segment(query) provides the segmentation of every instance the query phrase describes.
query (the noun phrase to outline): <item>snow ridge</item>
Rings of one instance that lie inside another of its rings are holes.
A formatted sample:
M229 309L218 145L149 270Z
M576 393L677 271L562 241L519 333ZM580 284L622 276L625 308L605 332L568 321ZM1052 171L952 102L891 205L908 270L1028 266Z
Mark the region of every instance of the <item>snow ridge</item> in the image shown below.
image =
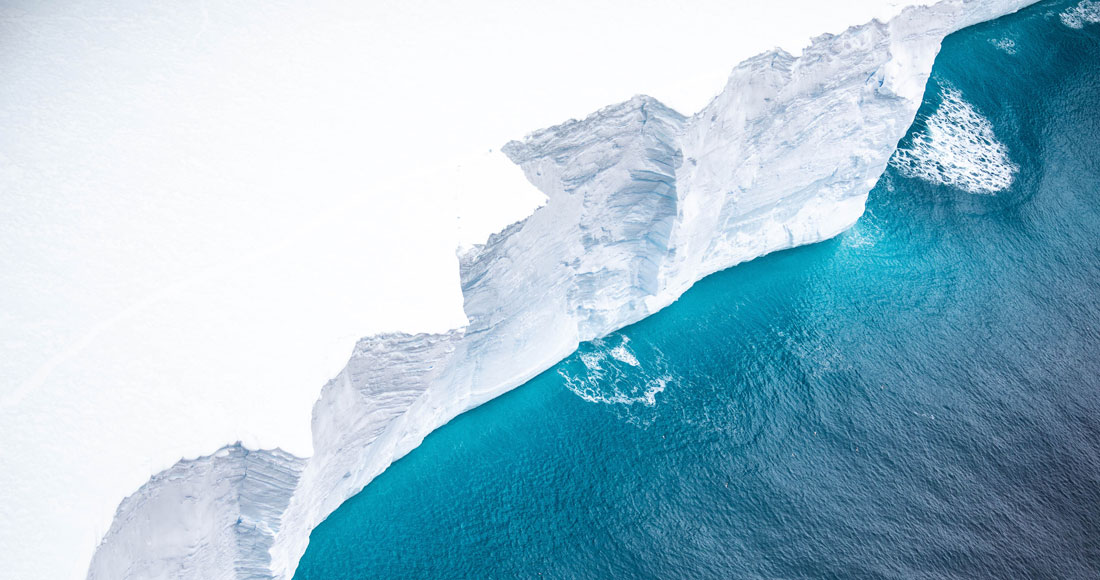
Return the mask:
M460 256L460 276L468 327L441 334L389 334L361 339L344 371L325 385L313 411L314 456L305 461L277 452L248 452L238 446L166 470L124 501L89 570L88 578L290 578L305 550L310 532L342 503L446 421L529 380L576 350L580 342L601 338L670 304L703 276L770 252L830 238L850 227L862 214L867 196L913 120L942 38L955 30L1017 10L1030 0L945 0L931 7L909 7L887 23L876 21L817 39L798 57L776 49L737 65L722 93L700 112L688 118L643 95L508 144L503 150L548 198L548 204Z

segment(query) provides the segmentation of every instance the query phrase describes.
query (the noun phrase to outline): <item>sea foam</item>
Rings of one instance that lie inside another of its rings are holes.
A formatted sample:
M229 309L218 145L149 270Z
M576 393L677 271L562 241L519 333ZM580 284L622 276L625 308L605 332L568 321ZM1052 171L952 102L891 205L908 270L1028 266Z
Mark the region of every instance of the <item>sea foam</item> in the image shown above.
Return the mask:
M941 102L935 113L926 120L926 129L915 134L907 147L899 148L891 158L890 164L906 176L953 187L975 194L994 194L1011 187L1019 168L1009 157L1007 147L996 138L991 122L966 101L957 89L948 86L941 89Z
M1060 19L1066 26L1076 29L1081 29L1087 24L1093 24L1100 23L1100 2L1093 0L1084 0L1072 8L1060 14Z
M1016 42L1010 38L992 38L988 41L994 46L1006 53L1014 56L1017 52Z
M568 371L564 368L558 371L569 390L586 401L594 403L633 405L639 403L651 407L656 404L656 394L663 392L672 378L665 372L659 355L652 364L647 363L644 367L627 345L631 342L627 336L619 335L620 343L612 347L608 343L612 341L611 337L591 341L592 351L579 353L577 358L581 364L572 371ZM624 367L619 362L629 366Z

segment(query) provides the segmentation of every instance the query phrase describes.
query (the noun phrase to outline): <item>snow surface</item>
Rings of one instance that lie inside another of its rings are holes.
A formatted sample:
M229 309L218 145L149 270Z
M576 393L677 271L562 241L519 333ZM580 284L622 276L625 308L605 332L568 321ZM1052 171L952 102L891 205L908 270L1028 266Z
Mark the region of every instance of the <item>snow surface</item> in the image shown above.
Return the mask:
M531 378L577 347L669 304L701 276L760 254L836 235L858 218L866 195L915 112L942 35L1017 8L1027 1L949 2L928 10L908 10L893 20L818 38L800 57L776 50L740 64L719 96L691 119L643 96L534 135L505 149L539 191L495 148L507 137L645 89L688 111L707 103L729 63L774 44L798 48L809 33L898 12L898 3L710 4L689 10L650 3L523 5L462 6L239 3L228 5L7 3L0 11L0 65L9 81L0 85L0 191L7 213L0 239L3 300L0 371L0 545L12 556L0 576L16 578L288 577L316 524L439 424ZM427 334L380 334L359 341L345 370L325 386L310 423L307 410L353 336L394 328ZM549 198L546 206L478 247L488 233L518 219ZM454 247L461 246L461 298L454 283Z

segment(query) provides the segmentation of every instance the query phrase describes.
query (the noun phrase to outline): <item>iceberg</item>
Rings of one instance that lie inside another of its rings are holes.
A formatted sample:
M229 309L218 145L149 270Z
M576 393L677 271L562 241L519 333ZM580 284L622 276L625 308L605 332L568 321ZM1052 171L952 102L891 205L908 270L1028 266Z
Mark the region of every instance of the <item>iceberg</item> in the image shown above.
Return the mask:
M771 252L828 239L848 229L861 216L868 193L883 172L919 108L941 39L956 30L1015 11L1031 0L945 0L934 5L908 7L888 22L875 21L817 38L798 57L777 48L734 67L721 94L690 118L642 95L507 144L502 150L548 198L533 214L458 255L467 327L437 334L385 334L360 339L346 367L324 387L312 413L313 456L301 459L277 450L250 451L234 444L203 458L184 461L159 474L123 502L90 563L88 579L153 578L291 578L315 526L438 427L458 415L524 383L574 351L581 342L597 339L662 309L704 276Z

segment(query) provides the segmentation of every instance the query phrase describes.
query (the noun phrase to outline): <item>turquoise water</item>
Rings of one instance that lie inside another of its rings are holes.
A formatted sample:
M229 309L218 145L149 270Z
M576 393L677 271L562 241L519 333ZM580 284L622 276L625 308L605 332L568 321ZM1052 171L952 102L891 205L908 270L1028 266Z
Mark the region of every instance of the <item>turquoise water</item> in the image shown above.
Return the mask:
M853 230L832 241L780 253L710 276L665 311L591 345L530 383L449 423L317 527L296 579L509 577L878 578L1095 578L1100 576L1100 112L1100 24L1071 30L1056 15L1074 4L1055 1L947 38L915 128L936 109L942 86L955 87L988 120L1020 170L1011 188L994 196L972 194L887 172L871 194L867 213Z

